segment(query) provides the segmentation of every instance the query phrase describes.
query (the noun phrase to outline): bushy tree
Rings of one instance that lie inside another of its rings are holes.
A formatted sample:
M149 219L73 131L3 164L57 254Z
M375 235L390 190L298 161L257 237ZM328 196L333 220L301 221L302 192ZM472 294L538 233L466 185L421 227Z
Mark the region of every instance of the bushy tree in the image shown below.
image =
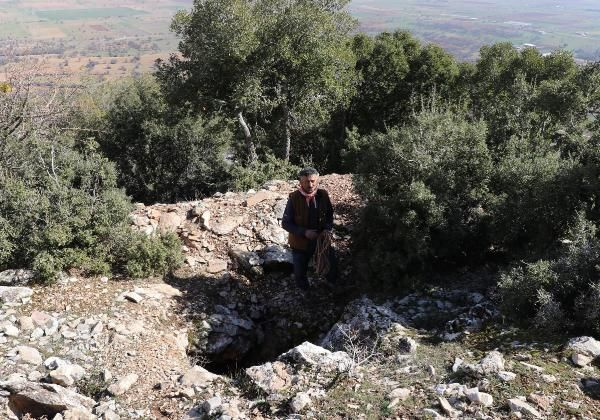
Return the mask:
M356 180L359 190L367 202L356 238L358 252L356 260L362 265L361 274L369 273L380 280L395 283L405 276L422 272L426 265L453 261L473 257L478 250L481 220L485 215L484 209L492 161L485 142L486 134L485 123L469 123L465 118L448 111L427 110L419 114L406 126L362 138L357 145L360 155Z
M434 95L443 100L449 101L455 97L455 86L459 72L459 68L452 56L436 45L423 46L407 32L397 31L393 33L384 32L371 39L362 35L355 36L353 46L357 59L356 69L360 80L356 95L353 100L351 111L351 122L362 132L383 131L387 128L407 121L413 113L418 113L426 102Z
M251 2L240 0L197 0L191 13L180 12L171 25L181 40L179 47L181 55L173 55L168 62L159 63L158 77L171 102L179 104L186 100L198 110L225 110L239 121L246 143L246 151L241 160L252 162L256 160L256 131L265 130L269 148L285 160L289 159L292 152L292 138L317 125L326 123L328 117L349 99L352 87L354 56L351 50L348 34L355 24L344 8L348 0L320 2L309 0L263 0Z
M119 183L137 200L147 203L160 202L172 202L184 199L194 199L224 188L229 182L225 158L232 136L228 123L225 119L217 117L205 117L182 108L173 108L167 104L158 85L151 76L132 80L116 93L100 123L99 141L105 154L116 163L119 171Z
M117 174L114 165L100 153L96 142L91 139L80 139L74 134L80 132L81 127L71 127L67 108L53 108L49 118L33 118L43 114L34 112L38 104L64 103L63 98L55 97L56 102L49 100L44 91L32 92L26 89L17 89L1 94L0 103L20 104L23 114L13 112L0 114L0 126L7 127L15 121L15 116L21 119L17 129L6 132L0 139L0 270L8 268L33 268L42 280L53 280L61 271L71 268L78 268L89 274L113 271L129 275L161 273L175 266L181 260L180 245L165 237L146 238L131 231L129 217L132 207L130 199L116 186ZM139 245L161 249L160 253L154 253L153 264L140 260L139 254L130 252L134 248L139 249ZM135 271L128 269L137 262L139 268Z
M533 320L538 326L550 329L560 330L566 328L573 328L580 331L600 333L600 307L598 299L600 295L600 284L598 280L600 257L600 242L597 236L596 225L585 218L584 213L580 212L574 218L573 223L566 236L562 241L563 247L557 258L550 260L542 260L513 268L503 274L499 284L504 306L508 309L507 313L520 320Z

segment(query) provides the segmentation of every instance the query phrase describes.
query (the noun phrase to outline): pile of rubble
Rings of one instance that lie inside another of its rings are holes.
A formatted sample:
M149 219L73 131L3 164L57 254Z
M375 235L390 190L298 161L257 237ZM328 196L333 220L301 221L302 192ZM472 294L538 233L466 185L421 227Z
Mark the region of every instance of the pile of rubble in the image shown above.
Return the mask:
M289 194L297 188L297 181L270 181L258 191L250 190L244 193L217 193L212 197L197 201L146 206L137 203L136 211L131 215L133 228L150 235L156 232L175 232L183 242L182 249L186 256L185 260L192 270L212 274L219 274L233 268L241 268L251 275L259 275L266 269L291 263L291 256L287 247L287 233L281 227L281 222ZM349 217L353 217L346 209L359 201L353 190L351 176L334 174L321 177L321 186L330 192L336 215L336 230L334 239L339 247L344 248L351 237L345 232Z

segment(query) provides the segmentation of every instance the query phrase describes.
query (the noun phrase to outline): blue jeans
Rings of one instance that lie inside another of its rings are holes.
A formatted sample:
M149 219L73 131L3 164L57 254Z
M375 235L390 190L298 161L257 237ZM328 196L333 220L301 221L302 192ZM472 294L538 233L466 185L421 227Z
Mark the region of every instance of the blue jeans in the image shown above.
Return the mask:
M294 276L297 286L301 289L305 290L309 288L309 284L307 278L307 273L308 265L315 252L317 240L313 241L310 240L306 251L292 249L293 262L294 266ZM329 247L329 258L330 270L326 277L327 281L332 284L335 284L337 280L337 261L333 247Z

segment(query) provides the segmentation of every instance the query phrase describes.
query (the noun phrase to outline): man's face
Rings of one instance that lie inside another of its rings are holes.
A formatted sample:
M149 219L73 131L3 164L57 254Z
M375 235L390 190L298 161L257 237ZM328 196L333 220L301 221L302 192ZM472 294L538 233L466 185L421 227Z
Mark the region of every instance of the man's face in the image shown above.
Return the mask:
M300 183L303 190L308 193L312 193L316 190L318 186L318 182L319 178L318 175L311 175L307 176L302 176L300 179Z

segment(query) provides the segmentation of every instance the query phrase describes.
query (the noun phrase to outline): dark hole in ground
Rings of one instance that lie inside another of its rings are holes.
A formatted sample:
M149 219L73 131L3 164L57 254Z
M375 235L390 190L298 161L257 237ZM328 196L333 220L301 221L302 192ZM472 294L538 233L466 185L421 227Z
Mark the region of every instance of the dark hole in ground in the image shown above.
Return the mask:
M299 303L300 310L296 311L288 307L281 308L275 307L270 308L270 313L262 319L255 321L256 327L255 333L256 341L242 357L235 357L231 354L199 355L198 359L206 360L204 367L213 373L235 377L244 369L271 361L275 361L279 355L306 341L318 345L322 337L338 322L347 303L355 297L350 293L335 295L318 291Z

